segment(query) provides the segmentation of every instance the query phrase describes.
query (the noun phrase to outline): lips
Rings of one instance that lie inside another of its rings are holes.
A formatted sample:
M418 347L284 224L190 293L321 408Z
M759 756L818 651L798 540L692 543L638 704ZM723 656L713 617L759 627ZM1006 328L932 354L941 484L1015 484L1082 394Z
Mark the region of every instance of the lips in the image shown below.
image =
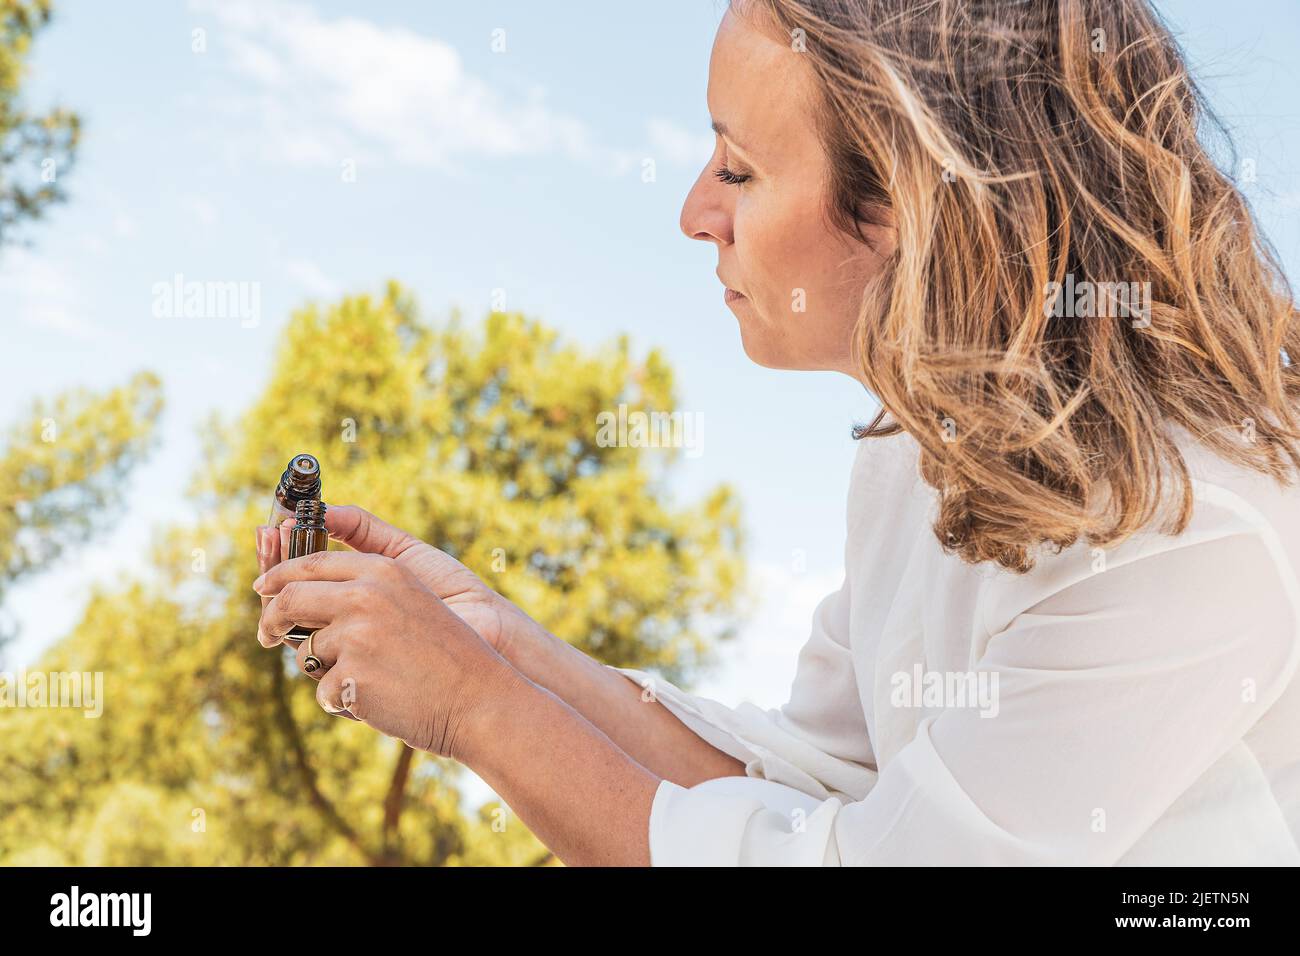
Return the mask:
M721 273L714 271L725 288L724 301L728 303L746 297L741 293L730 286L720 274Z

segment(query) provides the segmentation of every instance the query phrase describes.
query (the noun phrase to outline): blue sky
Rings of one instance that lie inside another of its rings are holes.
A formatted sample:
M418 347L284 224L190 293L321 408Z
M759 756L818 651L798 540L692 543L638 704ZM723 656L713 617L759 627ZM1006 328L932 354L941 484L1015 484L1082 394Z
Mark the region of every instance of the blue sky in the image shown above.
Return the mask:
M709 50L721 0L660 0L651 4L488 2L465 3L97 2L62 0L34 52L28 102L72 106L87 123L78 165L65 179L71 201L28 232L30 247L0 251L0 407L15 413L33 397L77 385L108 387L147 367L163 375L168 403L162 445L131 481L128 507L114 530L59 567L12 590L7 607L22 629L5 665L21 667L76 624L92 582L110 582L142 565L152 527L180 516L182 487L198 451L197 425L213 408L233 416L265 383L274 341L290 310L308 299L377 289L391 276L414 289L427 314L484 313L498 288L507 307L540 317L574 339L594 345L627 330L639 347L662 346L678 371L683 409L703 418L703 453L680 466L676 491L685 500L723 480L737 485L744 503L755 588L764 595L750 627L700 689L724 700L781 704L815 603L841 575L844 499L853 449L847 430L874 410L862 389L839 375L768 371L748 363L716 277L714 248L687 240L676 228L681 202L712 147L704 94ZM1300 258L1300 120L1294 62L1300 43L1300 6L1293 0L1161 3L1256 177L1248 193L1293 278ZM233 319L158 319L151 312L153 286L180 273L188 279L260 282L262 316L252 329ZM642 181L645 158L655 160L655 182ZM356 182L343 182L343 163L355 163ZM206 51L193 51L195 30L202 30Z

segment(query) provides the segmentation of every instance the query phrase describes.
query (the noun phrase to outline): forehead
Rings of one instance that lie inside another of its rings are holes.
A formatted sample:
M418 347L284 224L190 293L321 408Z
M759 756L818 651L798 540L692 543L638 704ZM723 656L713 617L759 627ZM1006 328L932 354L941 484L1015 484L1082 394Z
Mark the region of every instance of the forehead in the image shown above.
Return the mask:
M766 154L784 151L806 139L805 134L812 130L812 79L808 67L800 59L808 54L798 53L769 28L761 27L751 17L741 17L729 8L723 19L714 42L710 64L707 99L710 112L715 121L725 125L728 139L743 150L748 148L758 160Z

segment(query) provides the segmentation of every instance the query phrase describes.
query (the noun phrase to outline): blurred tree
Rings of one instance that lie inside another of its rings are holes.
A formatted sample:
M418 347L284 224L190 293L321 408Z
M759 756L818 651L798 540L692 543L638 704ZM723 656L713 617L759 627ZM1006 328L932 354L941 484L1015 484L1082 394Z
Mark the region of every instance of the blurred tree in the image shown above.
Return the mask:
M121 498L125 476L149 451L163 403L158 378L150 373L139 373L128 384L99 394L82 389L64 393L51 400L40 400L0 438L0 605L8 585L23 576L51 565L66 549L106 525Z
M26 574L42 569L106 522L120 499L125 476L148 450L163 403L157 377L141 372L123 387L98 394L78 389L35 404L30 413L0 436L0 606L9 585ZM0 0L0 246L11 240L20 221L39 218L48 205L64 198L59 178L70 166L80 136L78 116L60 108L39 116L29 114L18 104L26 58L35 34L51 20L50 0ZM11 635L0 621L0 648Z
M19 101L19 93L31 44L37 32L49 22L51 14L50 0L0 0L0 243L12 240L14 227L23 220L40 218L47 206L65 197L59 179L71 165L79 138L80 122L76 114L64 109L54 109L38 116L24 110Z
M673 508L663 482L680 448L605 447L597 441L597 415L618 408L665 410L674 407L671 371L657 352L635 361L624 338L593 354L561 343L554 332L517 314L491 313L479 329L422 322L402 289L393 283L382 298L352 297L324 310L309 306L291 317L268 388L237 421L212 423L191 491L190 519L158 538L154 577L120 593L95 595L81 624L40 664L45 671L104 671L104 717L90 720L74 709L1 711L0 862L295 864L463 864L548 862L549 855L504 808L494 805L469 814L457 786L458 767L321 711L288 654L264 651L254 639L260 604L249 586L256 575L253 527L265 520L272 484L292 454L307 451L321 458L326 500L361 505L458 557L554 632L610 663L652 667L683 681L705 664L711 640L729 635L743 575L736 500L724 486L693 507Z

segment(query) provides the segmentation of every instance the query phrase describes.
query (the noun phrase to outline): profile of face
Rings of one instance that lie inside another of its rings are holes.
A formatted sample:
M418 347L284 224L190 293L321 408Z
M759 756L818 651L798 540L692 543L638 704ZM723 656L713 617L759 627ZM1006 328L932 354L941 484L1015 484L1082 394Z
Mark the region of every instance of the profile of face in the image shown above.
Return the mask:
M679 220L686 236L716 244L718 252L717 274L726 288L725 301L738 319L745 353L756 363L770 368L841 371L858 379L850 348L864 288L894 248L890 229L876 225L863 229L871 244L834 227L825 214L830 159L815 128L815 78L802 53L729 9L720 24L710 60L707 100L716 136L714 153L687 196Z

